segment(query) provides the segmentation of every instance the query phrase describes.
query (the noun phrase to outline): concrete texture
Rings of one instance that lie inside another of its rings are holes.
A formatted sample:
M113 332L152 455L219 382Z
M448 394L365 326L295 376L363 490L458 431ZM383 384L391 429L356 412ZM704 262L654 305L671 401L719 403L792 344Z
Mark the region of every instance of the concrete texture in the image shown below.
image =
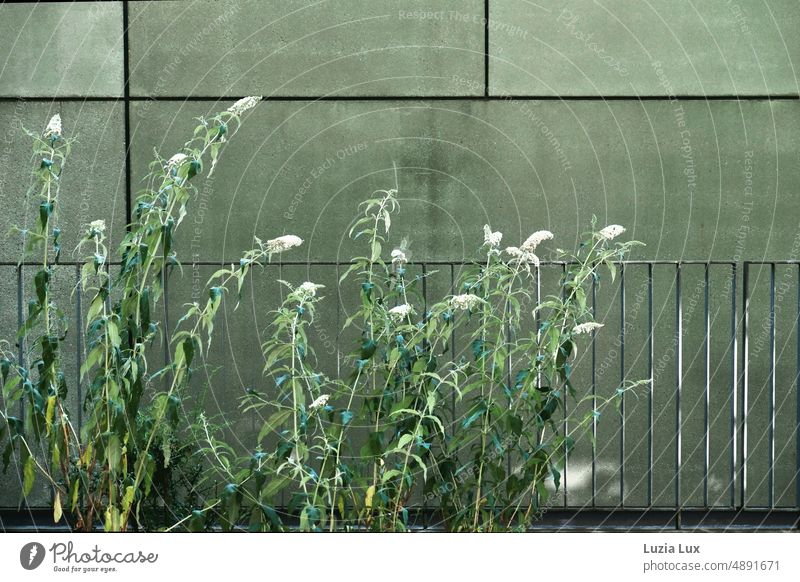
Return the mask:
M648 245L634 253L634 258L751 260L791 256L798 222L793 212L798 171L795 160L800 132L800 104L796 101L655 101L506 101L484 102L278 102L259 105L226 150L212 184L201 194L199 224L190 241L204 259L233 260L252 245L253 235L265 238L293 232L308 241L292 258L303 260L342 260L356 250L346 236L359 202L377 189L395 187L393 164L397 164L401 206L393 227L396 236L411 235L413 252L426 259L455 260L471 259L482 241L482 225L488 223L505 233L504 243L524 240L531 231L546 227L556 233L558 246L572 247L595 214L600 223L618 223L627 226L629 236ZM194 128L192 117L226 107L227 103L134 103L132 155L134 174L143 172L155 146L167 158Z
M68 96L122 96L123 82L122 2L41 2L37 3L0 3L0 96L38 97L43 96L61 97Z
M484 3L479 0L403 0L359 0L344 2L325 1L311 4L303 0L264 2L260 0L130 2L132 94L136 95L426 95L483 94L484 62Z
M72 292L78 282L78 272L75 266L57 266L54 271L51 289L52 300L67 316L68 331L65 340L61 347L62 367L68 382L67 406L76 422L79 417L78 409L81 399L81 391L79 387L78 340L77 295ZM15 507L20 503L19 458L13 456L7 472L3 475L0 463L0 507ZM3 316L0 320L2 332L0 339L15 342L14 334L6 332L16 329L17 299L16 291L7 294L3 293L2 305ZM46 506L50 501L50 489L42 475L37 472L35 488L27 500L31 507ZM22 306L24 316L29 298L35 298L32 279L37 269L25 267L23 271ZM15 267L0 267L0 271L3 281L0 291L15 287L18 275ZM31 442L32 449L36 452L41 463L47 463L49 458L44 444L37 447L36 442Z
M644 4L635 0L613 0L602 2L587 0L554 0L536 3L525 0L490 1L490 91L492 95L527 94L560 96L721 95L797 94L798 90L796 67L800 54L800 38L795 32L800 26L800 13L794 0L719 2L694 2L690 0L659 0Z
M122 239L125 223L125 157L123 131L123 104L111 102L79 102L27 103L18 102L0 102L0 124L2 139L0 143L0 206L4 210L0 214L0 261L15 262L19 259L20 240L17 235L6 236L10 228L17 226L23 228L32 224L37 212L38 194L28 199L27 192L31 184L31 142L24 129L41 132L55 113L61 114L65 137L77 138L64 169L61 190L59 194L60 212L57 222L62 231L62 257L64 261L74 260L72 253L89 223L96 219L105 219L109 228L107 232L114 246Z

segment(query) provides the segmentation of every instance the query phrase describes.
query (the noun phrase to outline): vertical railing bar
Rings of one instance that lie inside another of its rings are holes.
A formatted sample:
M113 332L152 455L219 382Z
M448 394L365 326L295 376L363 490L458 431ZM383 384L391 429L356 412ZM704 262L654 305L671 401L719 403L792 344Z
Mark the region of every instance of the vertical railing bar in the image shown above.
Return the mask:
M625 332L626 320L625 311L626 307L625 286L625 266L623 262L620 266L620 386L624 386L625 376ZM619 499L620 507L624 507L625 473L625 455L626 443L625 420L625 402L624 391L620 395L620 440L619 444L620 466Z
M676 456L675 460L676 490L676 508L680 511L681 503L681 481L682 459L682 413L681 404L683 373L683 339L681 271L681 265L679 261L676 265L675 285L676 283L676 336L677 348L676 366L677 370L676 389L676 421L675 425L676 435ZM678 519L678 525L680 528L680 519Z
M428 305L427 282L427 264L423 262L420 266L421 267L422 283L423 307L424 312L423 317L424 321L428 319ZM423 495L422 519L423 523L422 526L425 531L429 528L429 513L427 510L427 496Z
M738 327L737 314L737 297L738 275L737 267L734 262L731 273L731 357L732 363L731 386L730 444L730 504L733 509L736 504L736 481L737 441L736 428L737 424L738 384L738 356L737 331Z
M592 507L596 507L597 483L597 449L596 445L597 437L597 416L594 412L597 406L596 362L596 331L592 331L592 349L591 382L592 404L593 409L592 420L592 447L591 480L592 484L591 493ZM592 278L592 317L596 322L596 292L597 288L596 279Z
M451 418L454 424L456 421L456 392L451 390L450 406ZM450 344L451 360L455 361L456 355L456 349L455 345L456 341L455 330L453 327L451 330L451 340ZM456 292L455 287L455 264L451 263L449 267L450 275L450 292L451 294Z
M77 426L76 428L79 432L82 425L83 396L82 392L81 373L83 347L82 299L81 272L81 267L76 264L75 268L77 285L75 286L76 302L76 336L77 340L76 355L76 363L77 367L76 374L76 383L77 403L76 408Z
M169 276L165 265L162 269L163 293L162 291L163 303L164 325L167 334L171 328L169 314ZM164 341L164 361L166 366L169 366L171 362L170 343L169 341ZM168 381L171 381L172 375L171 372L168 377ZM106 300L110 302L110 297Z
M800 264L798 264L797 275L797 299L795 329L796 337L796 364L795 385L796 407L795 433L796 447L796 458L795 462L796 468L795 479L796 495L795 506L800 508Z
M427 263L421 263L422 282L423 304L426 318L427 316L428 303L427 286Z
M740 508L745 509L747 500L747 424L749 388L749 315L750 304L749 289L749 272L750 264L745 261L743 273L743 311L742 334L742 382L741 403L740 440L739 468L740 476Z
M23 306L24 296L24 274L23 276L24 265L20 264L17 268L17 329L21 328L24 322L24 310ZM18 342L19 351L18 352L19 363L21 367L26 367L25 352L25 345L24 338L20 338ZM20 418L25 418L24 399L21 397L19 404L19 412Z
M567 445L565 440L564 446L564 454L563 481L562 479L564 493L563 504L564 508L568 506L568 470ZM565 387L565 392L563 401L564 405L564 434L565 436L569 434L568 416L568 400L569 392ZM566 284L567 268L566 262L562 266L562 280ZM562 301L566 299L566 287L564 283L561 288Z
M711 327L710 314L710 307L709 288L710 284L709 275L709 263L704 266L704 307L705 363L705 383L704 406L704 474L703 491L704 507L709 508L709 483L710 461L710 394L711 372L710 327Z
M770 421L768 435L769 457L768 480L768 505L771 509L774 505L774 495L775 485L774 481L775 465L775 447L776 395L776 313L775 298L776 266L773 261L770 265L770 402L769 407Z
M341 300L340 269L338 261L335 266L336 288L336 358L336 367L337 379L342 377L340 368L341 362L341 331L342 327L341 320L341 313L342 309Z
M536 272L535 280L536 284L536 304L537 306L541 304L541 265L536 265ZM541 345L540 311L537 309L536 317L536 321L537 345ZM532 491L532 498L538 508L540 505L540 496L537 489L537 491ZM542 379L541 371L538 369L536 384L537 388L542 386ZM535 433L535 442L537 446L540 445L540 434L539 429L536 429Z
M286 280L283 274L283 263L279 254L279 259L277 263L278 273L277 280ZM287 495L286 491L282 489L280 492L280 496L282 508L287 506ZM281 287L279 300L282 304L284 298L282 285Z
M536 304L538 307L541 303L541 266L536 266L536 274L535 278L536 290ZM537 309L535 317L535 322L537 338L537 345L540 345L541 339L541 323L540 310ZM541 387L541 372L537 371L537 387Z
M654 441L653 437L654 427L654 334L653 307L653 265L648 263L648 365L650 380L650 388L648 398L648 491L648 505L653 506L654 454Z

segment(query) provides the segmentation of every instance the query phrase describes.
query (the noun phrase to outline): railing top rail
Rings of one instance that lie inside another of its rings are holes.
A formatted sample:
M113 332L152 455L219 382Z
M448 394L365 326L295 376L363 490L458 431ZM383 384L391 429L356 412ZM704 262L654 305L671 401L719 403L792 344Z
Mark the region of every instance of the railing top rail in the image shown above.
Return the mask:
M719 265L734 266L741 263L728 260L624 260L622 261L611 261L617 265ZM318 266L347 266L353 264L353 261L338 261L322 260L318 261L310 260L305 261L289 260L275 260L272 264L288 266L303 266L307 265ZM408 265L426 265L459 266L478 264L483 264L477 260L463 259L465 260L409 260ZM577 264L575 261L541 260L539 265L548 266L559 266ZM237 261L195 261L190 264L205 265L212 265L229 264Z
M704 260L700 259L678 260L649 260L640 259L634 260L612 261L618 265L721 265L734 266L740 264L800 264L800 260L739 261L725 260ZM331 260L284 260L276 259L270 264L289 266L345 266L353 264L352 260L335 261ZM438 260L411 260L407 264L416 265L428 265L459 266L475 264L479 264L479 260ZM236 259L189 261L182 261L182 265L217 266L235 264L240 261ZM559 266L576 264L576 261L542 260L540 264L546 266ZM67 266L82 266L85 261L73 260L60 260L54 265ZM0 261L0 267L16 267L21 265L18 261ZM120 265L121 261L107 261L109 265ZM34 266L23 262L21 266Z

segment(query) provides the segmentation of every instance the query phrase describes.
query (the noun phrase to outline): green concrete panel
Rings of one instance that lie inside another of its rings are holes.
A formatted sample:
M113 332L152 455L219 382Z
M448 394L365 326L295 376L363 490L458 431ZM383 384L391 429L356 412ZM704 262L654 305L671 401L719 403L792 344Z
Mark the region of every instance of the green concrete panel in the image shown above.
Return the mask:
M773 501L777 505L792 505L797 503L795 478L798 466L796 455L797 372L798 360L797 343L798 283L796 266L776 266L774 275L768 265L753 265L749 271L750 327L749 331L747 389L746 405L747 419L747 461L746 474L748 490L746 501L750 506L764 506ZM770 311L770 303L774 301L774 326Z
M649 362L648 277L647 265L627 265L620 273L619 299L616 306L619 310L615 317L620 321L618 332L612 344L621 354L620 367L614 374L619 380L635 381L649 378ZM625 429L625 472L624 503L630 506L644 506L648 504L649 441L648 386L642 386L624 396L624 405L617 417L624 411ZM623 283L624 287L624 326L622 321ZM602 280L607 280L607 274Z
M15 267L7 266L0 266L0 342L9 342L2 345L4 350L12 349L15 342L16 331L19 323L18 316L18 272ZM14 507L18 506L22 485L20 477L21 473L18 460L13 457L6 471L2 473L2 461L0 461L0 507ZM0 441L0 449L4 450L7 443L7 432ZM0 390L0 403L4 396ZM13 351L18 355L18 350Z
M321 95L336 94L359 95L482 95L484 90L484 3L480 0L403 0L357 0L344 3L327 1L310 4L303 0L268 2L260 0L130 2L131 92L135 95Z
M634 0L610 0L606 2L587 0L554 0L536 3L525 0L490 1L489 36L490 66L490 94L575 96L580 95L737 95L798 93L798 79L795 70L800 59L800 38L795 32L800 26L800 13L794 0L719 2L693 2L689 0L659 0L645 4Z
M77 268L73 266L60 266L55 268L51 286L52 299L56 306L65 313L68 327L65 340L61 346L61 365L67 381L68 393L65 403L67 413L77 427L80 416L79 407L81 392L78 386L79 380L78 349L78 323L76 315L77 297L73 292L78 280ZM17 273L14 267L2 267L0 272L3 276L3 298L0 302L2 313L0 332L0 339L13 343L16 341L17 319ZM5 475L0 474L0 507L16 507L19 501L21 491L18 460L13 458ZM32 507L46 507L50 502L50 488L41 474L37 472L36 485L28 500L28 505ZM36 271L35 267L26 267L24 271L22 295L23 306L35 295L33 288L33 277ZM37 444L31 438L29 441L43 463L48 457L44 444Z
M652 500L654 506L673 506L678 503L677 486L677 455L676 420L678 411L677 406L677 386L678 382L677 361L678 348L676 318L676 270L674 266L664 265L656 265L653 269L653 295L654 329L658 329L658 334L654 334L653 343L654 354L652 395L653 409L653 481Z
M202 186L195 232L183 231L183 253L189 245L205 260L237 260L256 235L265 238L293 232L307 241L303 248L290 254L290 260L344 260L360 250L346 235L359 203L377 189L395 187L393 164L397 164L401 207L393 223L394 242L409 234L413 251L419 258L460 260L474 257L482 240L482 225L487 222L505 233L504 244L517 244L536 229L547 228L557 234L553 246L572 247L591 220L626 225L630 237L647 243L632 256L653 259L751 259L796 256L795 185L800 175L795 159L800 131L800 103L793 101L566 102L509 100L497 102L264 102L256 108L225 151L213 181ZM195 126L192 118L228 104L188 103L133 103L133 175L142 175L155 147L168 158Z
M712 266L709 271L708 296L709 311L708 332L710 339L710 363L708 371L709 429L707 446L709 459L708 490L708 501L710 505L732 505L735 492L733 471L735 467L732 460L734 427L733 423L734 403L738 390L737 379L733 370L739 371L739 345L731 308L741 297L740 269L735 273L732 266ZM734 296L734 282L737 288Z
M596 368L595 377L598 405L602 406L596 429L597 438L596 457L597 487L596 500L599 505L612 506L621 502L620 488L623 480L622 459L620 452L620 443L622 438L621 423L622 418L613 406L603 405L604 400L613 397L621 381L620 369L622 353L618 342L621 328L620 313L620 279L612 283L605 272L596 288L596 303L595 320L605 325L596 335ZM579 385L575 390L582 391Z
M504 101L490 104L267 103L259 106L225 154L201 212L204 230L198 242L182 239L202 256L236 258L254 234L298 233L308 243L289 260L343 260L359 249L346 240L346 232L359 201L376 188L394 186L393 162L398 164L402 208L394 223L395 240L410 232L415 257L460 260L473 257L484 221L503 231L508 245L522 239L533 229L545 227L557 232L559 245L569 247L594 213L603 221L628 225L631 237L645 240L649 246L634 253L637 258L748 258L792 256L794 235L791 154L794 150L799 108L793 103L680 102L614 103ZM653 490L652 503L670 506L676 500L676 405L677 368L675 267L655 267L654 278ZM702 506L705 493L705 337L703 272L688 266L683 278L681 502ZM730 500L730 401L731 395L730 274L724 265L710 273L711 349L708 504L724 507ZM626 398L625 505L639 506L648 504L648 391ZM620 287L605 280L598 294L598 319L607 323L597 342L598 394L610 396L620 380ZM613 410L605 413L598 426L597 504L614 506L620 499L620 418ZM626 379L647 378L644 275L640 268L628 274ZM146 137L167 156L183 138L160 139L162 129L190 125L190 118L209 109L208 104L151 105L136 127L135 143ZM570 504L591 501L591 448L583 442L567 473ZM775 476L776 493L790 485L794 454L787 448ZM134 166L144 167L146 147L134 146ZM779 430L787 432L791 420L784 411ZM763 472L765 466L751 456L751 470ZM786 361L780 373L791 376L794 363ZM764 375L765 365L753 363L752 374ZM751 489L757 500L764 489Z
M2 3L0 9L0 95L29 97L34 96L121 96L123 91L122 2L30 2L26 3Z
M114 249L121 239L125 224L125 163L122 104L93 102L82 103L74 102L36 103L6 102L0 105L0 195L0 261L15 261L19 260L19 236L5 236L12 226L24 227L31 224L37 211L33 204L38 204L38 198L26 199L26 193L31 183L31 143L23 128L36 131L44 128L53 114L58 113L62 116L64 135L77 138L64 170L60 195L60 212L58 224L62 231L62 260L72 260L71 254L89 222L101 218L106 220Z
M776 266L775 281L776 292L775 297L775 352L776 356L775 379L775 415L773 481L773 496L775 504L781 506L796 506L800 501L797 497L797 480L800 476L800 459L797 455L798 432L797 419L798 392L797 387L799 358L798 345L798 317L800 313L798 301L798 267L793 265Z
M247 388L264 391L263 362L260 347L267 316L266 301L275 305L272 300L279 291L276 280L277 268L271 266L264 270L255 270L238 307L235 294L226 296L223 306L215 322L215 330L210 347L197 361L185 402L185 409L190 412L203 410L211 423L226 426L226 438L241 452L253 449L254 426L253 415L243 415L238 408ZM187 260L182 273L176 270L170 278L168 296L169 321L165 327L171 334L187 308L187 304L196 302L204 306L208 296L206 282L219 267L193 264ZM254 287L259 290L256 294L250 290Z
M335 266L297 266L275 264L254 269L246 282L238 307L235 293L228 294L217 318L211 348L201 359L193 375L187 410L205 409L208 417L218 422L225 421L236 444L244 451L253 451L256 445L255 438L264 419L257 412L243 413L239 406L247 388L274 398L276 388L273 377L265 373L261 345L269 337L275 310L280 307L288 290L277 281L284 280L297 287L307 280L326 286L318 292L321 298L314 323L308 330L311 364L317 370L330 377L336 378L336 337L338 328ZM173 330L178 319L185 313L187 303L197 302L204 306L207 296L208 278L220 267L196 264L186 261L182 274L176 270L169 280L169 330Z

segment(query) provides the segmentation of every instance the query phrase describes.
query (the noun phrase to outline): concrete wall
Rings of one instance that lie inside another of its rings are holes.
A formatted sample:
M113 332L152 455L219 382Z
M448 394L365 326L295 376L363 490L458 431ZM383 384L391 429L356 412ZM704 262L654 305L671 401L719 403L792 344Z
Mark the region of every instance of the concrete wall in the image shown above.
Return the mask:
M472 258L486 221L504 232L509 245L542 227L555 231L558 246L571 247L592 216L627 226L632 237L648 243L634 258L673 260L729 260L738 263L735 307L741 316L743 260L799 259L800 92L800 7L797 0L652 1L530 0L135 0L99 2L0 3L0 232L27 219L28 144L21 127L37 129L59 111L66 131L81 136L63 182L61 225L69 249L83 225L101 216L111 223L115 241L124 230L126 210L155 148L166 157L185 141L197 115L226 107L233 98L253 93L266 96L228 148L214 180L203 186L196 213L182 235L182 258L189 268L172 282L171 313L199 290L214 262L237 259L256 236L298 233L308 244L293 257L310 265L268 270L254 279L253 293L238 312L228 312L208 370L216 369L208 402L229 417L246 448L249 425L232 412L244 386L263 384L258 343L277 293L276 276L326 282L332 300L322 313L317 341L324 367L334 371L337 330L346 313L347 298L337 301L335 268L316 263L347 259L354 248L345 236L359 201L376 188L394 187L396 165L402 206L394 232L410 234L416 260L460 260ZM658 267L654 275L655 358L664 360L654 388L654 474L652 499L647 492L647 395L627 407L625 503L631 505L675 503L676 299L674 267ZM703 269L686 267L683 280L682 500L690 505L703 504L706 370ZM710 273L710 432L709 503L722 506L742 492L730 489L730 411L734 360L730 348L730 269L720 264ZM795 387L797 269L781 266L776 279L783 287L776 304L776 408L774 503L796 506ZM760 327L769 311L769 271L751 272L752 323L762 340L749 369L748 504L763 505L769 501L770 333ZM598 342L598 359L610 370L599 388L608 392L619 378L620 287L607 285L602 293L607 335ZM608 444L598 455L598 505L619 502L619 420L609 418L600 429ZM16 241L0 241L1 337L12 338L17 316ZM628 378L648 376L646 298L628 323L625 364ZM587 502L589 458L585 442L573 464L569 504ZM630 269L626 309L646 283L646 271ZM18 485L1 476L0 504L16 505ZM449 289L449 272L441 272L429 288Z

